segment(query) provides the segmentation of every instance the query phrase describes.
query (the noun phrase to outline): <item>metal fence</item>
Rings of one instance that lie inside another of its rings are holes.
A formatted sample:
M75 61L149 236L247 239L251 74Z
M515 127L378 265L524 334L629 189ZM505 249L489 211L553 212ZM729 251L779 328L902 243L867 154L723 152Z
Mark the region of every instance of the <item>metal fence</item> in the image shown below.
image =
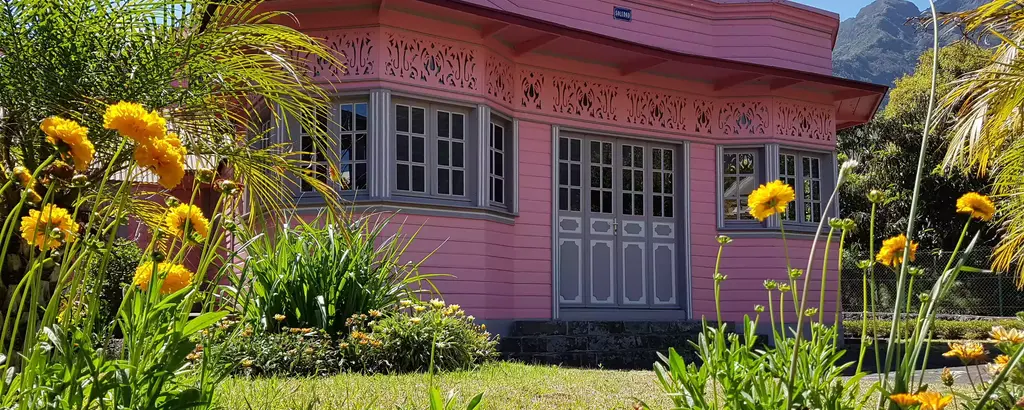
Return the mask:
M1024 309L1024 291L1017 288L1016 277L1012 274L986 271L981 273L961 272L951 291L940 304L939 314L950 314L988 316L1012 316ZM913 288L911 295L911 312L917 312L920 303L918 297L920 293L930 291L949 259L949 252L928 252L921 249L912 265L924 269L924 273L914 279ZM851 258L844 258L842 280L842 298L843 310L849 313L862 312L864 296L863 283L863 271L856 266L856 261ZM892 269L877 264L875 270L876 312L892 312L896 291L898 273ZM982 249L973 252L966 265L981 268L988 268L990 251Z

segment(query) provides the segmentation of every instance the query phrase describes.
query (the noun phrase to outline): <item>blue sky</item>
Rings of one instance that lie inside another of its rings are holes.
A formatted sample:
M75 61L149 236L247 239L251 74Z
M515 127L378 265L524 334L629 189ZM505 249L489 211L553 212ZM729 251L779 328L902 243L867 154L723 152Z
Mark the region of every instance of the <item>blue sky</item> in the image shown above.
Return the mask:
M799 3L805 4L838 13L841 20L856 16L857 12L863 7L874 0L793 0ZM910 0L921 8L928 4L928 0Z

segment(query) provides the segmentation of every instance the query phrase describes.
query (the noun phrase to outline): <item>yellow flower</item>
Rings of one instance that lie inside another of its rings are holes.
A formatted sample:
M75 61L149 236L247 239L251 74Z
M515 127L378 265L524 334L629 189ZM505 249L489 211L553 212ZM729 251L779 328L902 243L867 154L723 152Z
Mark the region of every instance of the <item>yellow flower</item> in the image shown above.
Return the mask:
M419 312L425 311L426 307L421 305L417 305L413 307L414 311Z
M206 239L209 233L209 223L203 214L200 208L189 204L182 204L170 209L169 209L165 217L165 227L170 234L185 241L191 240L191 237L186 237L186 233L190 234L194 233L204 240Z
M971 364L983 362L987 359L987 352L980 343L974 342L959 343L955 342L950 342L948 345L950 350L942 355L945 357L957 357L963 364Z
M104 115L104 128L118 131L123 136L131 139L139 144L147 144L154 140L163 138L166 132L166 120L155 111L148 112L139 104L122 101L108 106Z
M414 324L418 324L423 320L419 317L411 317L409 321Z
M907 238L903 233L898 236L894 237L885 240L881 248L876 256L877 261L885 265L894 267L900 265L903 261L903 255L907 242ZM910 241L909 261L914 261L916 257L916 251L918 247L918 242Z
M378 310L372 309L368 312L370 316L376 318L382 316L382 312Z
M245 368L248 368L252 366L253 365L253 361L249 359L243 359L241 362L241 366Z
M58 117L49 117L42 122L40 127L47 136L46 141L54 145L63 144L68 148L75 164L75 169L79 171L85 171L94 158L95 150L93 143L88 138L88 129L82 126L73 120L69 120Z
M30 210L29 215L22 218L20 229L22 237L31 245L37 246L41 251L45 249L50 250L55 249L65 242L71 242L75 240L79 227L67 210L51 204L47 204L41 210Z
M33 189L36 185L36 181L32 174L26 167L22 166L17 166L12 170L12 175L16 178L23 188L29 189Z
M281 322L285 320L286 318L286 316L282 314L275 314L274 316L274 320L278 321L276 322Z
M926 391L914 395L920 405L920 410L942 410L953 401L953 396L944 396L937 392L931 391Z
M786 211L788 204L795 199L795 193L792 187L777 180L762 185L754 191L748 197L748 205L752 216L761 221L776 213L781 213Z
M141 144L136 147L134 156L138 164L154 172L159 178L159 182L165 189L172 189L180 183L186 173L184 163L186 152L177 136L173 133L162 139L156 139L146 144Z
M991 374L995 375L1002 371L1008 364L1010 360L1010 357L1006 355L999 355L994 359L993 363L988 363L988 370Z
M154 273L154 263L151 261L143 264L136 269L133 283L138 286L144 291L149 290L150 281L154 274L158 275L164 278L160 291L161 294L170 294L191 285L193 273L182 265L165 262L159 263Z
M913 395L905 393L900 393L888 396L890 400L900 406L901 408L905 408L919 403L918 399Z
M975 192L969 192L960 197L956 203L958 213L969 214L971 218L975 218L984 221L988 221L992 219L995 212L995 206L990 198Z
M1015 344L1024 343L1024 332L1019 329L1006 329L1001 326L994 326L990 333L991 338L999 342L1007 342Z
M444 302L440 300L435 298L430 300L429 303L433 308L438 309L444 307Z

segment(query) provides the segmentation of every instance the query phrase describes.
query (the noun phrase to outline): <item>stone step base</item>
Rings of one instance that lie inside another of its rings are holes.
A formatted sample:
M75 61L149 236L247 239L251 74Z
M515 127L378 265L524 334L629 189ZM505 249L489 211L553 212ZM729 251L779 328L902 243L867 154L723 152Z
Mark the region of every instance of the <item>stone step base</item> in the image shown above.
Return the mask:
M695 359L690 341L695 341L701 330L701 322L691 321L519 321L514 323L510 333L502 337L500 348L505 358L529 363L581 367L597 367L613 369L636 369L649 370L658 359L658 352L666 354L670 347L674 348L689 362Z

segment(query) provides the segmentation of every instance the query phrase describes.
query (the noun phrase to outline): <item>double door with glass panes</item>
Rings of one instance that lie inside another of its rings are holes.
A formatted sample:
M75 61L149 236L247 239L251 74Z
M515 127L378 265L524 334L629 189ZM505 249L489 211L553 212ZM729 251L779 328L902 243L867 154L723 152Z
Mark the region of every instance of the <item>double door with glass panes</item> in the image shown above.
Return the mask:
M677 148L671 145L577 134L562 134L559 138L557 152L557 246L556 253L559 284L559 304L563 307L607 307L670 308L679 306L678 244L679 186L676 175L681 166Z

